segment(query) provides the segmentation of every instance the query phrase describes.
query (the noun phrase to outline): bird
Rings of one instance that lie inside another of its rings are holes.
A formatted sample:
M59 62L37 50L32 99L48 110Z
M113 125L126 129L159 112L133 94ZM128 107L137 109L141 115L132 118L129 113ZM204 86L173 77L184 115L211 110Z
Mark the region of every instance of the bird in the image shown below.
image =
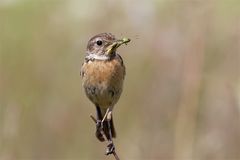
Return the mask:
M96 111L96 130L95 134L98 140L102 142L105 141L104 133L109 143L107 150L106 155L113 153L115 149L112 138L116 138L116 133L113 122L112 113L114 106L118 101L121 95L123 88L123 84L126 73L125 65L121 56L117 52L117 48L124 44L130 43L130 39L128 38L117 39L113 34L109 33L101 33L94 36L88 41L87 46L85 58L81 68L80 74L82 78L82 85L84 89L86 95L91 102L95 105Z

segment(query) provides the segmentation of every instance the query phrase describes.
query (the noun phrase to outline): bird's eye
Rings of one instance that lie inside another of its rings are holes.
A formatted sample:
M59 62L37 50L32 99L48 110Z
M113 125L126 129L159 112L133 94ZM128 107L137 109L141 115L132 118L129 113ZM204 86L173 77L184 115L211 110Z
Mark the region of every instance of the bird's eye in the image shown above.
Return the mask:
M96 42L98 46L101 46L103 42L101 40L97 40L97 42Z

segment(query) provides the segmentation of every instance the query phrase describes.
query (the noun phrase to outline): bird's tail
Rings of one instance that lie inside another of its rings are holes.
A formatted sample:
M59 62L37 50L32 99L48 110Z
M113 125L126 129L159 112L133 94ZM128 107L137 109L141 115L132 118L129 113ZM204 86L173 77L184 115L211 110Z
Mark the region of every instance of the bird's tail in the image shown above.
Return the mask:
M111 118L110 123L110 127L112 138L116 138L116 133L113 121L113 118ZM107 130L105 131L104 129L105 135L106 133L108 140L110 138L109 131ZM107 121L105 122L107 127L105 128L109 129L108 126L107 122L108 123ZM108 134L107 135L107 133L108 133Z

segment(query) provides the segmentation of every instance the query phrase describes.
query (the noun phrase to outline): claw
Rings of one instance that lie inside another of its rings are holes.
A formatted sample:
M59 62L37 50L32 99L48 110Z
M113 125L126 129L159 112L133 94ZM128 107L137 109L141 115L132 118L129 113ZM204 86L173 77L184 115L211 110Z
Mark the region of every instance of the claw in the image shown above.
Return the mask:
M103 129L103 124L101 120L97 120L96 125L97 130L99 130Z
M102 133L103 129L103 124L101 120L97 120L96 123L96 133L95 134L96 136L99 140L100 141L102 142L105 141L104 137Z
M108 155L113 154L115 150L115 147L113 143L109 143L111 144L108 144L106 151L106 153L104 154Z
M96 129L100 131L103 131L103 121L99 120L97 120L96 125Z

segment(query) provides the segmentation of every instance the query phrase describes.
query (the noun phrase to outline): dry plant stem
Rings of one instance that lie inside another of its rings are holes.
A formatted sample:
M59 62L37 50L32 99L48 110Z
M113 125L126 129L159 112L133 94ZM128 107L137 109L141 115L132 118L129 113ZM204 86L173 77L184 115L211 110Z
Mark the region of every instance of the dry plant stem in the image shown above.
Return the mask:
M120 160L120 159L117 154L115 150L114 150L112 154L113 154L116 160ZM106 136L104 132L102 131L104 130L101 130L101 134L102 134L106 142L107 141L108 141ZM97 122L96 118L92 115L90 115L91 119L95 122L93 123L97 123Z
M97 123L97 122L96 118L92 115L90 115L90 116L95 123Z
M113 154L116 160L120 160L120 159L115 151L114 150Z
M104 122L107 117L110 110L108 109L110 108L108 108L102 120L102 124Z

